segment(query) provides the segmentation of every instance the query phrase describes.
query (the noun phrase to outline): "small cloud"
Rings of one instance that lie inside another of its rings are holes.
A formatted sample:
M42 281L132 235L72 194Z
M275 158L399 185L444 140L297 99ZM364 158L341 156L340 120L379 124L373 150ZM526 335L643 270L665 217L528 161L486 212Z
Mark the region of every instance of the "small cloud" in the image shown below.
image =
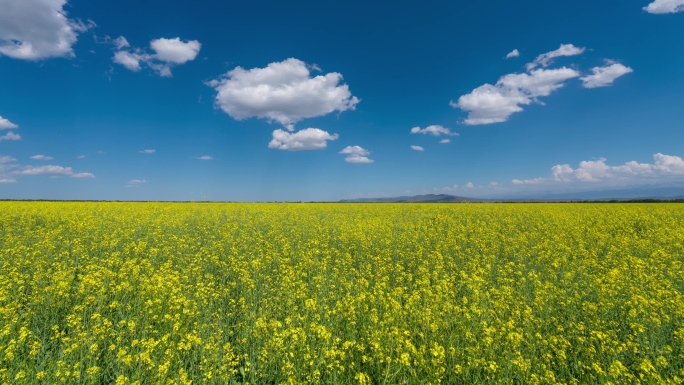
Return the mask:
M131 180L127 183L127 187L137 187L143 184L149 183L147 182L149 181L142 179L133 179L135 180Z
M10 178L0 178L0 184L5 184L16 183L16 179Z
M43 160L47 161L55 159L53 157L40 154L32 156L31 155L30 159L39 160Z
M474 184L472 182L468 182L464 187L467 189L471 189L475 188Z
M16 159L10 156L2 155L0 157L0 164L13 162L17 160Z
M120 50L124 48L130 47L130 45L126 38L122 36L119 36L119 37L113 40L112 41L112 42L118 50Z
M546 67L554 61L552 60L558 57L581 55L585 51L585 47L577 47L572 44L561 44L559 48L553 51L548 52L540 55L531 63L527 63L527 70L529 71L539 66Z
M438 143L443 144L447 144L451 142L451 140L449 139L443 139Z
M151 53L140 48L130 49L130 45L125 37L121 36L112 41L117 50L112 60L130 70L136 72L141 70L143 63L163 77L172 77L171 68L176 65L181 65L196 58L201 48L201 44L198 40L183 41L178 37L169 39L165 38L154 39L150 41L151 50L155 53Z
M281 129L274 130L272 134L273 138L268 145L269 148L292 151L315 150L325 149L327 146L327 141L335 140L339 138L339 134L331 134L323 130L316 128L307 128L294 133L290 133Z
M139 153L144 154L152 154L156 152L156 150L154 149L147 149L143 150L140 150Z
M196 159L203 160L211 160L215 159L213 157L208 155L203 155L205 156L201 156Z
M7 119L0 116L0 130L11 129L17 129L18 127L19 126L15 124Z
M356 163L360 164L367 163L371 163L375 162L367 157L371 152L359 146L347 146L339 153L347 155L344 160L349 163Z
M615 79L634 71L630 68L618 63L609 63L611 64L601 67L592 67L592 75L588 75L580 78L583 82L583 88L591 88L604 87L612 85Z
M86 155L81 155L77 156L77 159L82 159L86 158Z
M646 12L653 14L663 14L683 12L684 10L684 0L655 0L647 6L643 8Z
M413 127L410 132L413 134L430 134L434 136L446 135L449 136L459 136L458 133L451 132L451 130L440 125L431 125L423 129L419 127Z
M22 139L20 138L22 137L18 134L15 134L15 133L11 131L6 134L2 136L0 136L0 142L3 141L14 141Z
M519 53L518 49L514 49L505 56L506 59L518 57L520 56L520 51Z
M411 149L417 151L424 151L424 148L420 146L416 145L411 145Z

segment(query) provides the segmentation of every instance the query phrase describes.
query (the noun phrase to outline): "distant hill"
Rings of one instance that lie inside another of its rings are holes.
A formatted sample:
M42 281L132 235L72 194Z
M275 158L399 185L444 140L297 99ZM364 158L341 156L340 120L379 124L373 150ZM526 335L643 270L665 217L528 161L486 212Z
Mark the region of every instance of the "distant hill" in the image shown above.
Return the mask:
M480 202L565 202L598 201L623 201L627 202L646 201L680 201L684 200L684 195L673 196L650 194L645 190L642 195L629 194L618 190L610 190L612 191L590 192L570 194L551 194L534 197L526 197L491 199L482 199L442 194L433 194L410 196L369 198L363 198L342 200L338 202L357 203L435 203Z
M399 203L407 202L416 203L435 203L458 202L479 202L492 201L490 200L479 199L443 194L428 194L426 195L406 196L394 197L372 198L365 198L342 200L339 202L354 202L358 203L365 202L376 202Z

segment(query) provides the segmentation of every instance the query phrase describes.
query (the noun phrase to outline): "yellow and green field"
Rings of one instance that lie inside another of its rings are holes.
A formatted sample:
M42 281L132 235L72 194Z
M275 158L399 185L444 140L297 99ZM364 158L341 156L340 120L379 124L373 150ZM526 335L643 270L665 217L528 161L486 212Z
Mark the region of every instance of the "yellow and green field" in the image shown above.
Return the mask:
M659 384L684 384L684 205L670 204L297 204L1 202L0 207L0 384L254 384L309 383L332 384Z

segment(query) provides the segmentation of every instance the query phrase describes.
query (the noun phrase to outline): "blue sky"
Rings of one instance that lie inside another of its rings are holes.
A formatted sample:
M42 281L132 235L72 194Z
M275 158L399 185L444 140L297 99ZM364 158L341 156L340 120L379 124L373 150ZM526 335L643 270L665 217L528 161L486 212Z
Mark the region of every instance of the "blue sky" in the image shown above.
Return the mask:
M424 2L299 1L281 2L170 1L0 0L0 198L159 200L324 200L437 193L477 197L540 196L570 192L612 190L640 191L645 188L684 187L684 0L577 1L568 3L542 1Z

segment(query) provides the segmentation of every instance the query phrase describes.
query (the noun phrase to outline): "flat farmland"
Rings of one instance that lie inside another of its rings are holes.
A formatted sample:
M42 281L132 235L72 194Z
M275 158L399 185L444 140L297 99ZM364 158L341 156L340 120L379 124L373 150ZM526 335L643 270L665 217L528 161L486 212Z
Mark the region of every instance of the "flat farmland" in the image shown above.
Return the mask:
M356 204L0 202L0 384L296 384L300 383L327 384L681 384L684 380L684 204Z

